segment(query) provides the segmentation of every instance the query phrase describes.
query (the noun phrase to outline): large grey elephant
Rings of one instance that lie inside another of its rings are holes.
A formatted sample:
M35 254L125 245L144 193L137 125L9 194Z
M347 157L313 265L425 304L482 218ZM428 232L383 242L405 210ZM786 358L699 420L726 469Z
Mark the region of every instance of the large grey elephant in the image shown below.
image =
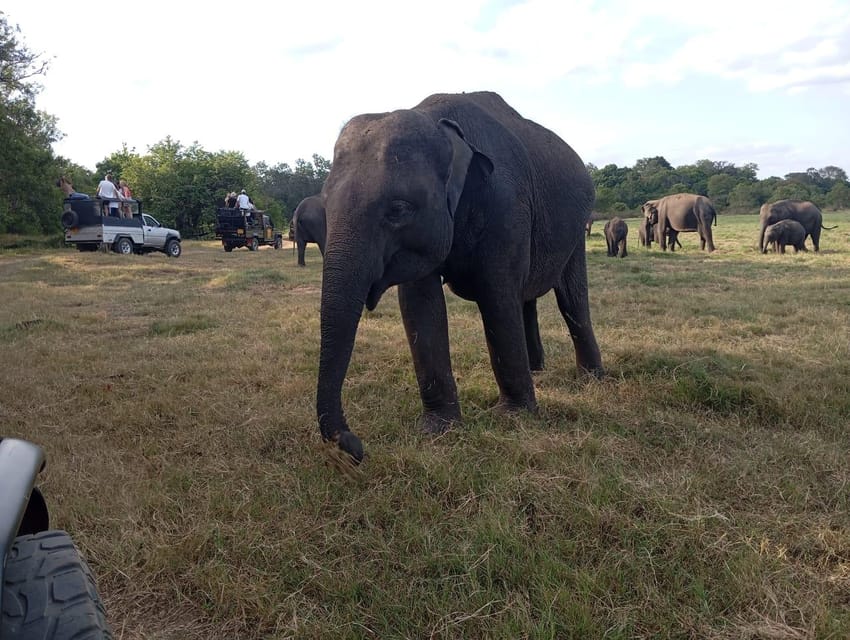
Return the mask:
M803 227L807 236L811 236L814 251L819 251L819 242L821 229L831 230L837 227L824 227L822 223L822 214L818 207L811 202L800 200L790 200L786 199L762 205L759 218L760 231L759 236L759 252L765 252L765 231L767 227L782 220L789 219L799 222Z
M363 307L373 310L388 287L399 284L398 297L424 410L417 423L426 432L440 432L462 417L450 357L444 284L461 297L478 303L491 362L499 390L499 406L504 409L537 409L530 368L543 364L535 301L552 289L571 336L579 369L601 377L603 369L600 353L592 327L588 298L584 231L594 200L594 186L580 157L554 133L521 116L494 92L431 95L412 109L356 116L344 126L336 143L332 167L323 189L327 229L321 300L321 347L317 391L317 415L322 436L359 462L364 454L359 438L350 432L342 407L341 390L347 372Z
M305 197L298 205L293 215L294 241L297 247L298 261L298 266L305 266L305 251L307 243L312 242L318 244L320 252L324 257L326 233L326 226L325 211L321 194Z
M667 247L667 241L670 236L670 231L681 232L698 232L700 239L700 248L713 252L715 248L711 226L713 221L716 226L716 211L710 200L704 196L692 194L675 194L656 200L649 200L641 207L644 217L645 233L649 236L652 225L658 225L655 229L655 239L665 251ZM671 242L671 251L675 250L675 244Z
M625 221L620 218L615 216L606 222L603 230L608 249L606 254L610 257L614 257L618 256L621 258L627 257L627 243L628 227Z
M784 254L786 246L791 245L794 249L795 253L799 251L807 251L804 242L807 234L805 229L799 222L789 219L785 219L768 226L765 230L764 239L764 246L763 253L767 252L769 245L773 248L774 252Z

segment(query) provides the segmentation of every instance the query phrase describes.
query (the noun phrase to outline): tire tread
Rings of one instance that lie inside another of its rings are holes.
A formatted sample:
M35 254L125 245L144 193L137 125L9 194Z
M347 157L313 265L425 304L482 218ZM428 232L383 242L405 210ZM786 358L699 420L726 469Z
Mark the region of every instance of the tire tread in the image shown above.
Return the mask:
M16 539L7 557L3 588L3 608L0 612L0 637L31 640L104 640L113 638L106 620L105 610L97 591L94 575L67 533L60 530L52 530L32 535L21 536Z

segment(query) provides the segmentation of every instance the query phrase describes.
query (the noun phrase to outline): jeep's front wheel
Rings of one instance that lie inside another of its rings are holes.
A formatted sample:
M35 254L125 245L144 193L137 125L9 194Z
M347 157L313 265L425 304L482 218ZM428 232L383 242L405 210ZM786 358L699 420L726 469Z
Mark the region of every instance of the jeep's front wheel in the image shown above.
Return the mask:
M259 247L259 242L257 237L256 236L251 239L249 246L249 250L252 251L257 251Z
M80 555L70 536L64 531L52 530L16 538L7 557L3 583L3 606L0 612L0 637L26 640L47 638L59 630L63 638L84 638L92 640L106 640L112 638L102 602L98 594L94 577L86 562Z
M180 256L182 252L181 243L177 240L173 238L166 243L165 250L166 253L169 257L176 258Z
M274 242L274 249L279 251L282 247L282 237L280 236L276 236Z

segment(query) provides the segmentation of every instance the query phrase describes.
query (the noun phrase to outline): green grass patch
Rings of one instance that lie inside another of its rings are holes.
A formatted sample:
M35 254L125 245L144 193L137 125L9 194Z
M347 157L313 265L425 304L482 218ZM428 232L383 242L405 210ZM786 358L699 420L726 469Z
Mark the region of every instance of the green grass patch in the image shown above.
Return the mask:
M577 375L572 344L552 294L537 304L547 368L534 376L539 413L505 415L493 407L498 394L476 305L447 292L451 356L465 422L440 437L425 437L414 428L422 407L394 288L362 319L342 396L346 416L368 449L360 478L351 481L333 468L318 435L315 403L320 337L321 256L311 244L304 269L289 250L227 253L215 242L187 241L180 259L35 248L0 253L0 378L4 435L28 438L44 446L48 464L40 480L56 526L69 530L94 569L112 626L123 637L210 640L229 638L850 638L850 499L847 492L850 400L850 234L850 213L828 213L819 254L760 255L754 250L757 216L719 216L714 254L700 252L695 234L681 234L682 249L673 254L631 245L627 259L607 258L601 233L587 239L591 310L607 376L599 381Z
M150 329L150 334L154 336L170 336L191 334L200 331L215 328L218 324L212 319L202 315L196 315L196 316L157 321L152 323Z

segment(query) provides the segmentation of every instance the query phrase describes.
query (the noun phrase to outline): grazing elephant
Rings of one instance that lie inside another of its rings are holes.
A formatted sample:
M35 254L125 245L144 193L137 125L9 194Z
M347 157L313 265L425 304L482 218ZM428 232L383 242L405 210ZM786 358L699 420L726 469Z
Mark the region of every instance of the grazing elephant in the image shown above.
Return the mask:
M604 224L604 233L608 249L607 254L610 258L618 256L621 258L627 257L627 250L626 243L628 232L628 227L625 221L618 217L614 217Z
M786 219L768 226L765 230L763 254L767 252L768 246L772 246L774 252L784 254L786 245L793 246L795 253L799 251L807 251L804 242L807 235L806 231L802 224L794 220Z
M713 252L715 248L711 227L712 221L716 226L716 212L710 200L705 196L690 194L675 194L656 200L649 200L641 207L644 217L645 233L649 236L652 226L657 224L655 231L655 236L662 249L666 250L671 231L680 232L689 232L698 231L700 238L700 248ZM675 250L675 243L671 242L671 251Z
M305 266L305 250L307 242L313 242L317 244L321 253L324 257L326 233L326 226L325 211L320 194L304 198L298 205L293 215L294 239L297 246L298 258L298 266Z
M594 215L591 215L588 219L585 225L585 227L586 237L590 237L591 233L592 224L594 220Z
M799 200L780 200L775 202L762 205L760 212L759 252L765 252L765 231L768 226L787 219L795 220L802 225L807 236L811 236L814 251L819 251L819 242L821 229L831 230L837 227L824 227L822 223L822 213L812 202Z
M543 362L535 300L554 288L558 306L571 334L579 369L601 377L602 364L589 310L584 231L595 196L592 181L580 157L554 133L521 116L494 92L432 95L411 109L356 116L345 125L335 145L332 168L322 189L328 222L321 297L321 343L317 392L317 412L321 435L359 462L363 455L362 443L349 429L340 400L363 307L373 310L388 287L398 284L398 300L424 408L417 424L426 432L439 433L462 417L450 357L444 284L461 297L478 303L502 409L537 409L530 368Z

